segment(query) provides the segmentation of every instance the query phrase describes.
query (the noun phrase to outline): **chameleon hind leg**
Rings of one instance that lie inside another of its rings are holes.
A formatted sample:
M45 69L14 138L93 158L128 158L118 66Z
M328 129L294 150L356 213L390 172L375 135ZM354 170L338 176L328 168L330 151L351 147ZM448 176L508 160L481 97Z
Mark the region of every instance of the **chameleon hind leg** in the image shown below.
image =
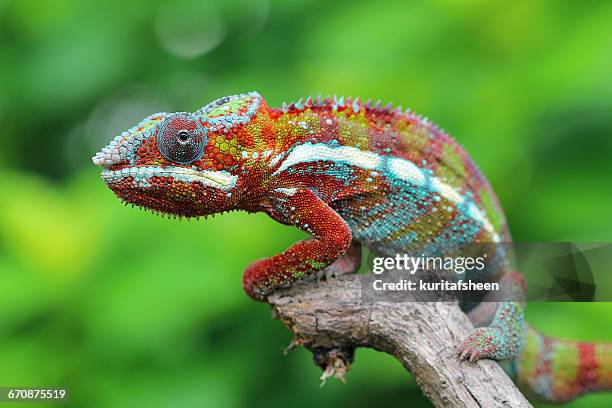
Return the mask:
M524 281L522 276L515 272L505 273L500 282L506 299L512 299L512 301L496 302L489 301L485 298L478 306L469 312L468 316L474 325L479 326L458 347L457 354L461 360L468 360L472 362L485 358L496 360L504 360L514 358L519 352L523 336L524 324Z
M296 281L304 278L332 264L348 251L352 240L351 230L344 220L328 205L310 190L303 188L296 189L276 189L277 196L273 197L273 208L267 212L274 218L282 218L284 223L294 226L312 235L312 238L307 239L297 242L284 252L273 257L256 261L248 266L243 276L243 287L249 296L257 300L263 300L278 287L285 287Z

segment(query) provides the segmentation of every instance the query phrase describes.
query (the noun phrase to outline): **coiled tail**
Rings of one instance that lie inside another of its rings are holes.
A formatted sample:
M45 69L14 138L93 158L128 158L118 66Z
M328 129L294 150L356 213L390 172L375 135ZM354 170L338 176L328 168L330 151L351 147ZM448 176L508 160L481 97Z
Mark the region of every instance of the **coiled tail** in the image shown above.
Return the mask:
M552 402L566 402L586 393L605 390L612 390L612 344L575 341L554 339L527 327L522 351L513 363L509 373L514 375L517 385L527 396L538 400Z

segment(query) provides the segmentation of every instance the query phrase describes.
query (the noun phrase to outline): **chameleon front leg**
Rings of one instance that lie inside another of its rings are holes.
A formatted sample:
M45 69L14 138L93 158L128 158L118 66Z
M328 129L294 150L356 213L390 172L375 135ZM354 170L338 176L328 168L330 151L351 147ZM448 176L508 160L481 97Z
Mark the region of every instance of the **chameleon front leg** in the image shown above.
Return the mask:
M259 260L248 266L243 276L243 288L249 296L257 300L262 300L277 288L289 285L297 280L302 279L331 264L347 252L352 240L351 230L344 220L329 206L311 191L305 188L285 189L283 195L274 199L274 212L282 215L287 223L311 234L312 238L299 241L284 252L270 258Z
M361 248L361 244L357 241L353 240L345 254L340 257L334 262L318 272L318 277L327 279L329 278L333 278L348 274L354 273L360 268L362 255Z
M502 296L509 301L495 302L486 298L475 308L469 312L468 316L475 326L486 325L482 327L477 327L458 347L457 354L461 360L465 359L472 362L485 358L496 360L503 360L514 358L520 349L524 331L524 299L525 283L522 275L515 272L505 273L499 283L504 287Z

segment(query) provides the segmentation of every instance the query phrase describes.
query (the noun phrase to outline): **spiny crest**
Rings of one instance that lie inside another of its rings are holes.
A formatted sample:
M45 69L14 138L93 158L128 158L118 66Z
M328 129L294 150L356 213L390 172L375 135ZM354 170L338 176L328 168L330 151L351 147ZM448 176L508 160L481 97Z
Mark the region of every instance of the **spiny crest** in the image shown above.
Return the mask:
M185 221L198 220L202 218L206 220L210 218L215 218L216 215L220 215L233 212L238 212L238 209L229 209L220 211L217 213L198 215L174 214L151 208L142 206L125 200L120 197L120 201L125 207L129 206L132 208L136 208L147 213L150 213L163 218L173 219L181 221Z
M324 97L320 94L315 97L310 96L306 98L302 98L296 101L282 104L281 111L286 112L293 110L300 111L312 108L323 107L330 107L335 110L347 108L351 108L355 113L359 111L360 107L372 110L390 113L407 114L410 112L409 110L403 111L401 106L394 108L392 104L390 103L383 108L381 108L381 101L379 100L373 105L371 98L364 102L361 102L360 98L347 97L341 96L339 97L335 95Z
M413 120L417 121L423 125L439 131L444 132L441 128L430 121L428 117L419 115L413 112L409 109L404 110L400 104L396 108L391 102L383 106L381 100L377 100L374 104L371 98L364 102L361 102L360 98L347 97L335 95L324 97L320 94L315 97L300 98L299 100L288 103L283 102L280 109L284 113L299 112L315 108L330 108L334 111L350 109L355 113L359 113L361 106L368 111L376 113L401 116L408 120Z

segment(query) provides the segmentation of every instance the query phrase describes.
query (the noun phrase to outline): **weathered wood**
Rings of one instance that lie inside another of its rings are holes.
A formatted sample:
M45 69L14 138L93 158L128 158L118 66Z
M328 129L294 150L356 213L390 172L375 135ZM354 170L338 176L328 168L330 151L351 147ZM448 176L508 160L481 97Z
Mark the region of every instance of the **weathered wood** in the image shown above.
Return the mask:
M360 303L360 275L349 275L321 282L312 281L295 284L292 288L277 291L268 299L277 317L283 321L295 335L294 345L302 344L312 351L316 362L325 370L323 378L334 376L342 378L352 362L353 352L356 347L368 347L391 354L412 374L424 393L436 407L527 407L531 406L496 362L485 360L475 363L461 362L453 355L457 344L468 335L472 328L471 323L455 303L436 302L432 303Z

